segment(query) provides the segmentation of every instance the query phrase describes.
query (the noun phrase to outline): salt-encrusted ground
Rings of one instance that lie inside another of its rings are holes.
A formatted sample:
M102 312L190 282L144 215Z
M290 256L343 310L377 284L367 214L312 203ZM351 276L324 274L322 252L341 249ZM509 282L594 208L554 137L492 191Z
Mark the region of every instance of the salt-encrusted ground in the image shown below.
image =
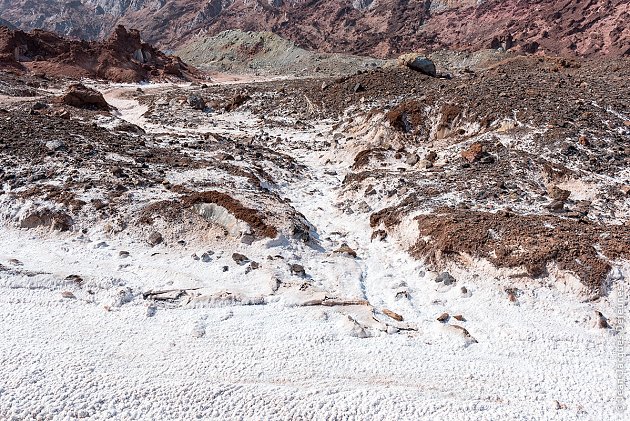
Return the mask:
M211 242L213 253L206 262L190 258L207 250L198 242L150 246L133 236L111 235L99 226L85 232L52 233L2 226L0 236L0 419L359 419L490 419L626 419L616 411L617 339L613 329L599 329L595 311L603 312L613 324L619 290L630 290L628 264L622 262L612 270L613 288L609 295L590 302L570 285L521 281L508 277L512 273L475 260L448 268L457 283L448 286L434 281L436 275L405 252L416 232L413 226L386 241L372 241L368 210L351 212L339 203L356 200L341 184L355 155L318 146L318 142L333 141L332 123L323 120L310 128L265 128L269 134L283 136L275 150L291 155L304 168L299 176L279 178L271 189L283 198L317 230L309 245L287 239L261 239L249 244L225 240ZM142 115L148 110L124 95L137 87L122 85L105 96L123 118L152 132L189 134L210 129L199 125L189 128L147 122ZM246 112L214 115L211 131L232 136L258 134L264 126L259 117ZM192 299L153 302L142 298L147 291L191 290ZM210 175L202 171L174 171L165 178L181 184ZM231 258L236 251L262 264L250 273ZM325 296L358 305L307 305L323 301ZM302 277L289 273L288 263L302 264L307 275ZM343 242L353 249L358 257L334 252ZM385 308L405 317L401 323L382 313ZM509 300L505 288L518 286L516 301ZM444 312L452 316L445 324L435 320ZM80 275L82 283L76 286L71 275ZM75 298L63 298L63 292L72 292Z

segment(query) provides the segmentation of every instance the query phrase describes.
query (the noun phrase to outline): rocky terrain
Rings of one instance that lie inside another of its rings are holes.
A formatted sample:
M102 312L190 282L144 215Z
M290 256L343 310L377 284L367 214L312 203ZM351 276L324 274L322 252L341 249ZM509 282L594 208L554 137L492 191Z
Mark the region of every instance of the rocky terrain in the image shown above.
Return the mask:
M410 50L436 50L445 48L453 50L474 51L485 48L501 48L522 52L572 56L628 56L630 48L630 33L627 22L630 18L630 5L627 0L586 1L574 0L553 1L549 0L526 1L484 0L429 0L419 1L397 0L255 0L134 0L82 0L67 2L48 0L1 0L0 17L18 27L27 30L41 28L84 39L103 39L108 37L119 23L139 29L144 39L166 49L179 48L197 36L213 36L225 30L270 31L292 41L309 50L366 55L387 59Z
M138 31L126 29L119 25L109 38L101 42L71 41L53 33L37 30L29 33L0 26L0 70L13 72L19 74L36 74L45 78L70 78L74 79L85 78L108 80L114 82L136 82L152 80L190 80L195 77L195 69L186 65L177 57L167 56L152 46L143 42Z
M208 72L222 72L243 74L274 75L303 77L321 77L354 73L359 70L365 70L388 64L385 60L374 59L367 57L338 54L317 53L300 48L293 43L269 32L245 32L238 30L229 30L212 37L201 37L183 47L176 52L182 59L198 68Z
M0 418L241 419L432 419L436 417L612 419L619 415L618 380L616 344L623 336L619 312L627 311L630 267L630 63L626 57L594 61L496 52L436 54L437 70L425 59L414 56L340 76L313 75L305 78L136 84L57 78L35 70L35 63L59 63L84 69L68 75L131 82L135 73L94 72L60 54L15 64L0 74L0 318L4 321L0 343ZM368 12L380 6L359 1Z

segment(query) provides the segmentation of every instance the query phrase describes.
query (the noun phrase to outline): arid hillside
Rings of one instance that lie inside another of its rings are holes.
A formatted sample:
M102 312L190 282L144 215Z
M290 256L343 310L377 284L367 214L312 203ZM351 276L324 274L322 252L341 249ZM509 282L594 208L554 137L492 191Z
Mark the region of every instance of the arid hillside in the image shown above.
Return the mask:
M500 0L471 1L347 0L255 0L145 0L128 1L116 0L85 0L66 3L48 0L1 0L0 17L26 30L41 28L84 39L100 39L108 37L119 23L140 30L144 39L167 49L180 47L199 34L214 35L228 29L273 32L308 49L324 52L339 52L373 56L381 58L396 56L401 51L424 49L432 50L444 48L466 51L501 47L518 51L587 56L610 55L614 56L627 55L630 49L630 35L627 23L630 19L630 3L626 0L591 1L569 0L506 1Z
M0 26L0 69L16 73L34 73L54 77L58 77L103 79L115 82L136 82L148 80L174 79L185 80L189 79L195 71L176 57L166 55L147 43L142 42L139 32L135 30L129 31L122 26L118 26L112 35L104 41L75 41L66 39L54 33L38 30L28 33L18 30L13 30Z

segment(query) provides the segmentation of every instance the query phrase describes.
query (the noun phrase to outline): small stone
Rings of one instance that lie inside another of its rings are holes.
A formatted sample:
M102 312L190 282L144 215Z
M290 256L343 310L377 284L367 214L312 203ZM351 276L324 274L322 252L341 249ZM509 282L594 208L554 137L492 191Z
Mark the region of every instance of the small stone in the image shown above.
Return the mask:
M152 246L152 247L157 245L163 242L163 238L160 232L154 231L156 232L151 233L147 240L148 244Z
M394 326L389 325L387 328L386 332L389 334L394 334L399 332L399 329Z
M412 166L416 165L419 161L420 159L418 155L416 154L411 154L407 157L406 164Z
M439 274L435 280L436 283L442 283L445 285L450 285L456 282L456 279L450 275L451 274L447 272L443 272Z
M447 322L449 320L450 316L448 313L443 313L436 319L439 321L443 323Z
M464 316L460 314L458 315L453 316L453 318L459 321L465 321L467 320L463 317Z
M193 95L189 95L187 101L189 106L194 109L202 111L206 108L206 104L205 102L200 96L192 94Z
M432 163L436 161L437 159L437 153L434 151L430 151L425 157L426 160L432 162Z
M76 296L70 291L62 291L61 294L62 298L69 299L76 299Z
M45 147L51 151L56 151L65 148L65 144L60 140L53 140L46 142Z
M211 254L207 253L209 252L204 252L201 256L201 261L206 263L211 261Z
M247 256L239 253L233 253L232 257L235 262L239 265L244 265L251 261L250 260Z
M72 282L78 285L80 285L85 281L78 275L70 275L66 277L65 280Z
M305 268L301 265L297 264L291 264L290 267L290 271L292 275L294 275L302 277L306 276Z
M126 175L121 167L114 167L112 170L112 175L114 175L116 177L121 178L126 177Z
M570 196L571 192L567 190L562 189L554 185L555 186L551 186L547 189L550 198L557 201L566 201Z
M44 103L40 102L36 102L36 103L32 105L31 109L34 110L42 110L48 108L48 105Z
M555 200L546 207L552 212L555 213L560 213L564 211L564 201L560 200Z
M354 258L358 257L357 256L357 253L350 247L345 243L341 243L343 244L336 250L335 249L335 253L346 254Z
M383 314L384 314L395 320L399 322L402 322L404 317L392 311L387 309L384 309L382 310Z
M483 146L480 142L475 142L466 150L461 152L461 156L468 162L470 163L480 160L483 155Z
M407 299L409 298L409 294L408 291L404 290L400 291L398 291L395 295L395 299L397 300L405 298Z
M253 235L249 234L246 234L241 237L241 243L243 243L247 245L251 245L254 242L255 238Z
M418 162L417 167L421 169L429 169L433 167L433 162L429 161L430 160L423 159Z
M597 326L602 329L610 329L611 327L607 320L607 318L599 311L595 311L598 320L597 322Z
M130 253L127 251L122 250L120 251L119 252L119 257L122 258L126 258L130 256Z

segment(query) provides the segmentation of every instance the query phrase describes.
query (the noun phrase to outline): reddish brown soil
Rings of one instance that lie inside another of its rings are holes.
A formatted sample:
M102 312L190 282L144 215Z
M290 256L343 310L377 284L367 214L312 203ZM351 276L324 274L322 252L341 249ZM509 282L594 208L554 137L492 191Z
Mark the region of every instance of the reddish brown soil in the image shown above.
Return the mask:
M156 216L164 217L170 220L181 216L182 212L191 210L193 205L201 203L213 203L225 208L238 219L248 223L257 235L270 238L275 238L278 233L275 227L267 224L259 211L246 207L241 203L227 194L215 191L206 191L183 195L176 200L155 202L145 207L141 212L139 218L139 222L146 224L151 224Z
M556 262L560 269L574 272L592 291L602 292L603 282L611 268L609 263L610 259L627 258L630 254L630 226L604 225L574 221L550 216L518 216L508 212L490 213L453 209L439 209L434 214L417 216L421 236L427 236L432 239L427 242L419 240L413 248L412 253L418 257L426 258L430 263L439 264L443 259L458 253L466 253L474 257L487 259L499 267L525 267L529 275L534 277L546 275L548 263Z
M276 228L267 224L257 210L245 207L239 201L224 193L213 191L206 191L183 197L182 200L183 205L189 207L199 203L214 203L225 208L237 218L247 223L260 235L270 238L275 238L278 233Z
M53 33L36 30L31 33L10 30L0 26L0 69L9 70L20 73L30 73L55 77L65 77L74 79L87 78L103 79L116 82L137 82L145 80L170 78L177 79L190 79L195 70L188 67L178 58L165 55L155 48L141 41L139 32L133 30L128 31L120 25L107 40L100 42L72 41L63 38Z

